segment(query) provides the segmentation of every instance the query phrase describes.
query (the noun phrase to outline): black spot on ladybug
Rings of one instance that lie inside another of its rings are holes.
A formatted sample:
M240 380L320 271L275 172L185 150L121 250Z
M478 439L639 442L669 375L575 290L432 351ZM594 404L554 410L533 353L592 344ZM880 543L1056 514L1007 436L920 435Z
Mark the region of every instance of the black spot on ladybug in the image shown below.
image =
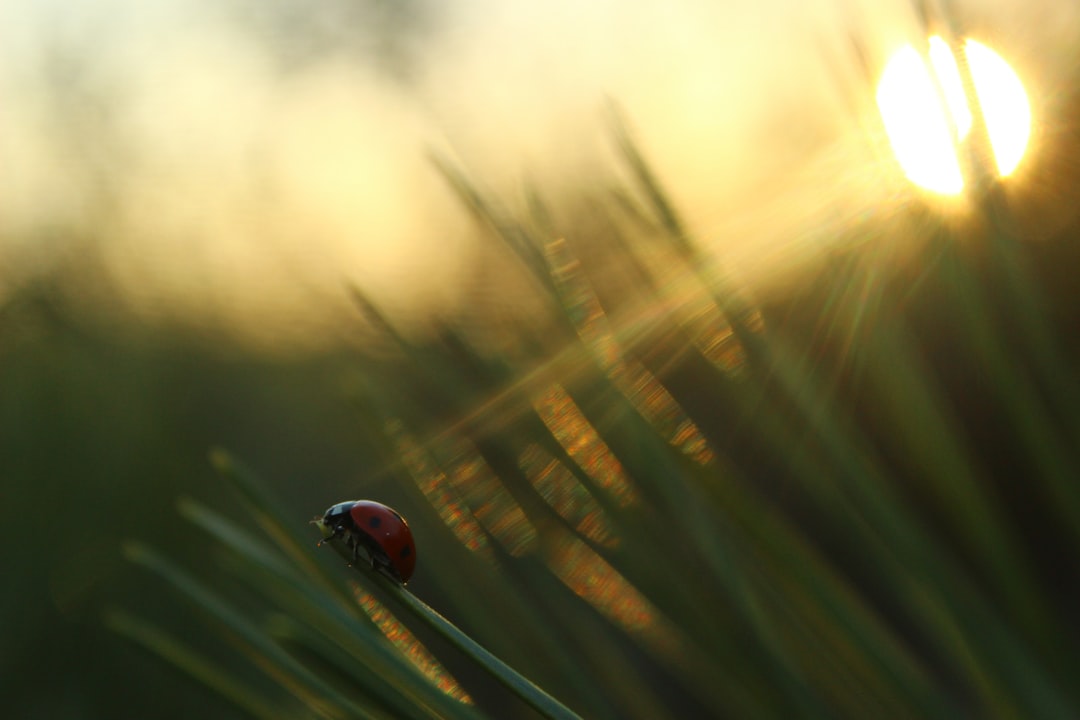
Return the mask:
M368 522L369 526L373 528L378 528L381 524L381 518L377 517L371 517Z
M404 546L398 555L402 558L408 557L411 553L411 548L408 546Z

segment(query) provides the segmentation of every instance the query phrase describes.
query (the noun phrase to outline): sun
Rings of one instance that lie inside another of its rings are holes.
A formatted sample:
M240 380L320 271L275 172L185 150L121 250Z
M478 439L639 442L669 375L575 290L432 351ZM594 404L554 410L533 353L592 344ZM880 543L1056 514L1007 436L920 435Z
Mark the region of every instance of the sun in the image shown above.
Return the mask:
M903 171L912 182L931 191L948 195L961 193L965 183L957 150L973 128L973 117L955 53L941 37L930 37L927 59L909 45L897 51L887 63L877 90L877 102L892 148ZM1027 95L1019 78L1007 62L991 49L969 38L962 46L969 70L976 101L984 119L997 170L1001 177L1007 177L1017 168L1027 147L1031 132L1031 110Z

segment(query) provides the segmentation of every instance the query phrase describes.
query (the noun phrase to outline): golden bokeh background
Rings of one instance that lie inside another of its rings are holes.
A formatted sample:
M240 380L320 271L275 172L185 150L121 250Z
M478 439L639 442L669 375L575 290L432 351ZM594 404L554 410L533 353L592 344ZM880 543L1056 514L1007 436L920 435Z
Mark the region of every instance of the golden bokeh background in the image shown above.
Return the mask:
M0 257L5 272L0 294L51 268L72 266L71 302L87 314L192 325L276 352L307 351L342 341L340 328L351 311L342 286L354 282L404 318L474 308L467 286L481 280L488 254L475 246L470 218L429 163L429 152L448 155L511 204L531 185L564 197L601 190L617 180L605 111L607 98L619 103L696 234L736 274L752 282L773 282L830 246L867 217L890 212L905 195L881 142L875 106L867 91L893 50L921 32L918 12L908 3L771 2L742 7L700 2L568 3L463 3L449 9L418 1L393 5L333 3L309 13L288 4L208 3L174 0L147 5L123 0L76 3L10 3L3 11ZM1077 12L1065 2L980 4L970 24L1028 80L1040 122L1054 123L1054 83L1064 82ZM490 295L502 302L514 292L496 284Z
M18 0L0 5L0 482L0 560L14 588L0 606L0 705L19 717L118 717L171 698L163 717L195 716L218 701L206 690L176 693L173 674L103 630L102 608L144 606L176 619L178 634L199 638L190 609L134 574L117 549L132 536L166 547L197 566L211 551L176 513L176 496L234 502L204 461L208 447L223 445L261 470L302 524L332 502L368 494L402 506L427 544L413 588L478 622L486 640L576 693L576 668L550 660L578 646L609 680L670 671L667 685L639 683L609 706L647 716L656 707L692 712L731 698L715 677L735 649L701 650L711 640L751 637L740 618L776 611L795 626L825 627L770 522L797 505L785 462L754 435L758 397L728 413L750 372L744 333L761 333L769 310L792 342L812 348L806 368L904 366L910 373L855 400L877 409L924 401L900 380L922 380L918 342L886 355L874 319L915 318L952 379L949 328L937 327L936 289L915 261L948 232L979 262L986 196L941 198L913 186L894 157L874 93L887 62L906 43L925 43L946 16L1005 58L1025 84L1035 121L1025 159L1002 188L1020 236L1035 250L1061 327L1075 318L1073 249L1050 241L1077 227L1080 6L1064 1L781 0L736 4L700 0L299 2L295 0ZM438 647L357 585L355 600L378 627L443 689L482 704L502 701L460 664L443 669ZM897 467L927 467L967 431L930 392L926 422L895 433L874 413L866 427ZM685 535L745 542L737 551L769 558L752 577L776 595L760 606L750 591L715 601L726 560L709 546L653 564L665 542ZM646 487L655 470L673 468L747 512L718 530L693 505L695 486ZM639 148L680 215L654 214L631 161ZM791 456L819 462L794 409L782 403L776 428L790 428ZM769 502L743 505L730 454L760 462L748 475ZM835 558L800 535L791 541L812 576ZM833 682L810 642L794 654L810 679ZM526 622L548 613L547 602L574 609L551 633ZM715 288L722 285L748 298L739 329ZM813 325L816 302L835 310L847 324ZM671 536L619 532L627 517L651 531L674 526ZM837 375L821 392L843 392L865 379ZM662 448L638 448L625 418ZM918 477L931 485L955 466L944 464ZM540 240L513 246L523 226ZM984 398L960 397L977 416ZM857 658L840 636L836 653ZM215 565L216 582L236 580Z

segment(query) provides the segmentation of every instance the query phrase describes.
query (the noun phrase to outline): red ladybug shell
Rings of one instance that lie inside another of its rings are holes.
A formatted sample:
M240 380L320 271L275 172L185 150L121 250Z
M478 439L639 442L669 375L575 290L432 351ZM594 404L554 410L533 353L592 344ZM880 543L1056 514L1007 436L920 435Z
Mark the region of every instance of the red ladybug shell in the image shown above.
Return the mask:
M411 532L406 521L398 512L387 506L377 502L368 500L360 500L350 503L340 503L329 509L323 521L330 520L329 525L344 524L347 530L361 533L385 554L385 558L378 558L389 562L391 568L403 583L410 579L414 571L416 559L416 549ZM343 522L346 507L351 523Z

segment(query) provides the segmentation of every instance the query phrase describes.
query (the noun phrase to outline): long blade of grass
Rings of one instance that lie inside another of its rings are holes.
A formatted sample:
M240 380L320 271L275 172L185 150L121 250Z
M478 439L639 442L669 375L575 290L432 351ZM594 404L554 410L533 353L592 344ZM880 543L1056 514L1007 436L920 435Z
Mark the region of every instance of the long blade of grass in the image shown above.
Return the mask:
M380 576L379 582L384 586L384 590L409 610L411 615L433 629L464 654L470 658L502 684L531 706L544 717L554 720L580 720L579 716L574 712L491 653L452 623L402 586Z
M131 542L124 546L124 553L128 560L155 573L196 606L248 645L261 661L266 663L274 670L296 680L298 686L289 688L321 715L330 718L361 717L378 717L382 714L370 707L363 706L345 695L284 650L262 629L207 586L143 543Z
M275 599L297 619L320 634L324 640L337 646L352 658L348 663L337 663L343 674L366 687L369 692L381 692L385 700L400 712L468 720L476 716L472 710L436 687L398 651L390 647L383 634L364 612L358 612L355 602L341 602L337 596L328 594L311 585L304 576L280 560L267 548L221 516L193 501L184 501L181 505L181 513L230 548L240 560L235 570L265 595Z
M119 609L112 609L104 616L106 626L162 658L215 692L252 717L261 720L276 720L282 716L282 707L267 700L265 690L251 688L236 678L226 668L202 655L179 639L150 623Z

